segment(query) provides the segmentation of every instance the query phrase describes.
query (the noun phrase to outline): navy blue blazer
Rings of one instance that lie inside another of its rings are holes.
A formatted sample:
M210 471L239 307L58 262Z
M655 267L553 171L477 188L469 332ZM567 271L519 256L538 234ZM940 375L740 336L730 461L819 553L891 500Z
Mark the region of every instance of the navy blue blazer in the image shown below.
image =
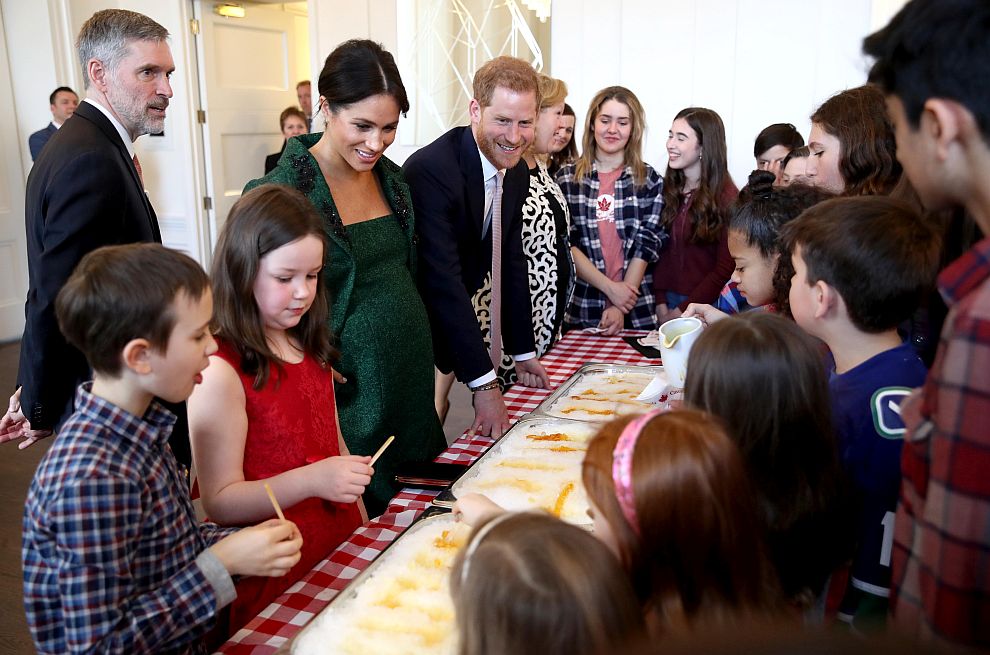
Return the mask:
M483 236L485 193L480 154L470 127L456 127L411 155L402 168L411 190L418 241L419 286L430 320L437 367L445 373L453 370L459 381L468 382L492 370L492 365L471 300L491 270L491 229ZM527 265L522 246L522 208L529 189L529 171L522 159L517 166L507 171L504 179L502 208L503 260L502 270L503 346L508 354L522 354L535 351Z
M33 161L37 160L39 154L52 135L57 132L57 128L50 122L47 127L33 133L29 137L29 149Z
M33 429L51 429L62 423L71 412L76 386L91 377L90 370L82 353L67 343L58 328L54 307L57 294L84 255L100 246L141 242L161 242L161 235L156 216L121 137L112 124L97 108L83 101L72 117L53 135L32 168L27 181L25 216L28 260L29 286L25 309L25 329L21 344L17 383L21 386L21 406Z

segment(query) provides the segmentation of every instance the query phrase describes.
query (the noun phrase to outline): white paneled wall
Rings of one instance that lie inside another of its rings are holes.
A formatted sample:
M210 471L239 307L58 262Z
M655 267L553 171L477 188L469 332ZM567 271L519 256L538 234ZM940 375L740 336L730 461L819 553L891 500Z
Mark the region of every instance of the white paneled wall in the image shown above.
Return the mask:
M649 129L643 153L647 161L662 171L666 164L665 140L673 115L686 106L706 106L717 111L726 123L730 172L741 187L753 165L753 139L764 126L776 122L793 122L806 137L810 126L808 117L819 103L835 92L864 82L866 64L860 53L861 39L886 20L904 2L889 0L880 8L862 0L707 0L568 0L553 2L551 56L553 76L566 80L570 88L569 102L575 109L582 129L588 102L600 88L614 84L626 85L638 95L645 108Z

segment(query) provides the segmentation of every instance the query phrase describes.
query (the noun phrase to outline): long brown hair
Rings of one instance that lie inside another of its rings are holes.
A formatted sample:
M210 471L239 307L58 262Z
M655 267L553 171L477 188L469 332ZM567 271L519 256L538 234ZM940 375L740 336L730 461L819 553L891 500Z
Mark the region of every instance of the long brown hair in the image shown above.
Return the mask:
M726 188L734 186L727 168L727 152L724 122L714 110L700 107L690 107L679 111L673 120L684 119L696 134L701 150L701 174L698 186L688 198L684 196L686 177L683 170L667 167L664 177L663 192L664 207L661 214L661 224L669 231L684 202L690 202L691 226L690 243L712 243L718 241L727 223L731 203L725 201Z
M902 168L896 158L896 142L893 128L887 113L884 95L875 85L868 84L843 91L825 101L810 117L811 121L821 126L827 133L836 137L840 144L838 167L845 184L843 194L848 196L871 195L886 195L893 189L902 173Z
M500 516L479 526L455 562L451 575L451 593L456 605L460 655L483 655L533 652L543 655L586 655L622 651L624 646L641 639L644 631L642 615L635 595L619 563L606 546L582 529L541 513L527 512Z
M590 103L582 139L582 154L576 160L575 179L580 180L591 174L597 153L597 145L594 135L594 123L605 102L612 100L622 103L629 109L631 126L630 136L623 153L623 166L631 168L635 187L646 184L647 171L642 156L642 143L646 129L645 111L636 95L630 90L621 86L610 86L599 91Z
M264 333L264 327L254 295L254 286L263 256L287 244L309 235L318 237L326 245L322 222L309 200L298 191L286 186L266 184L245 193L232 207L217 244L211 272L214 295L214 314L211 328L215 334L232 343L241 358L241 366L244 371L255 376L254 389L262 389L267 382L272 364L281 373L281 363L271 350ZM322 273L317 280L316 296L310 308L288 332L299 344L303 351L325 365L332 365L339 355L331 345L327 322L329 312Z
M779 606L779 591L765 551L753 496L742 458L717 418L695 410L677 410L656 416L644 426L633 451L632 478L634 505L639 524L639 537L625 518L618 502L612 474L614 448L629 420L621 419L605 425L590 443L582 468L582 478L590 500L611 527L626 570L644 608L663 632L688 631L704 625L726 625L774 612Z
M835 565L842 559L843 532L835 523L841 515L842 477L832 425L826 369L818 346L792 321L767 312L752 311L715 323L705 330L691 349L685 386L685 404L723 418L741 452L760 503L760 517L769 534L771 548L795 538L793 534L822 535L825 542L809 543L800 553L774 552L773 556L786 593L792 597L807 589L816 594ZM754 400L753 389L759 389L759 400ZM837 548L826 547L837 542Z

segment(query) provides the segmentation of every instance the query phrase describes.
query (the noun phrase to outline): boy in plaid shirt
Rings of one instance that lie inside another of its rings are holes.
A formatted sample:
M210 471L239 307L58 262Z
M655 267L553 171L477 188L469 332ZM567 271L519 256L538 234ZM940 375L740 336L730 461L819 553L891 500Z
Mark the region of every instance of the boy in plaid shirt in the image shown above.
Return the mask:
M301 537L292 522L275 520L237 531L197 522L185 483L167 442L176 418L155 399L181 403L189 396L216 345L208 329L213 305L208 279L195 260L156 244L104 247L86 255L57 297L56 308L60 329L71 344L83 351L94 371L94 380L78 387L74 412L39 465L28 494L23 526L24 598L29 628L40 653L173 653L206 652L199 640L209 631L219 610L236 597L231 575L283 575L298 561Z
M936 358L923 389L900 406L907 427L902 462L903 479L892 556L892 607L894 622L901 628L926 637L990 649L990 433L986 423L990 410L990 239L983 239L940 273L938 284L949 308ZM983 0L912 0L891 20L890 24L864 41L864 52L875 59L869 78L887 94L888 112L895 128L898 160L928 210L963 207L985 234L990 234L990 104L987 81L990 70L990 4Z

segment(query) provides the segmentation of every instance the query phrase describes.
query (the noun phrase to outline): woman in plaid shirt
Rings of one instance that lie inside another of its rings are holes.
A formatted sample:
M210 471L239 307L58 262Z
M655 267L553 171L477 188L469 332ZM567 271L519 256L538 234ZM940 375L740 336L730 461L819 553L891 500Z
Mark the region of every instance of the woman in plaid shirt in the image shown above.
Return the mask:
M656 328L650 264L656 261L666 235L659 225L662 203L662 179L656 171L642 160L642 140L646 128L644 111L637 97L625 87L613 86L602 90L592 99L584 132L582 154L576 162L562 167L556 178L567 200L572 218L570 240L578 278L574 295L565 318L566 328L602 328L606 334L615 334L624 328L652 329Z

